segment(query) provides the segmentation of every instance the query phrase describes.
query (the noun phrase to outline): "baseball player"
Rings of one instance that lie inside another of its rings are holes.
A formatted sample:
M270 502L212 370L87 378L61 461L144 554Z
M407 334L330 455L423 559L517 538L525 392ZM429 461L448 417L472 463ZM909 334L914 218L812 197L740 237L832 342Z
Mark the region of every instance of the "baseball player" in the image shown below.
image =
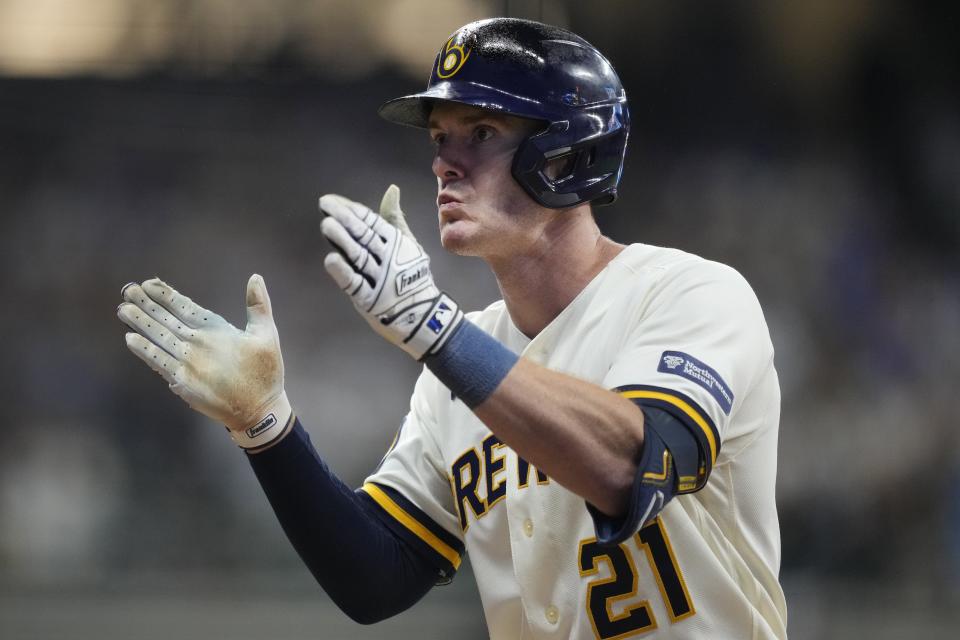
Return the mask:
M588 42L568 31L520 19L492 19L465 25L441 45L426 91L386 102L379 113L391 121L428 130L435 147L439 233L445 250L483 258L496 277L503 297L482 311L465 315L453 297L438 289L426 255L406 225L395 185L387 190L377 212L335 194L321 197L322 232L335 249L325 258L326 269L375 331L425 365L393 445L360 489L349 490L324 465L287 400L278 336L264 280L255 274L247 285L248 324L243 332L156 279L124 287L118 314L132 329L126 343L191 406L225 425L247 456L287 535L318 581L344 612L362 623L375 622L412 606L431 586L451 580L465 553L470 553L491 638L785 638L786 609L778 577L780 546L774 494L780 397L769 332L753 290L734 269L678 250L612 241L599 233L591 209L616 200L630 122L624 89L609 62Z

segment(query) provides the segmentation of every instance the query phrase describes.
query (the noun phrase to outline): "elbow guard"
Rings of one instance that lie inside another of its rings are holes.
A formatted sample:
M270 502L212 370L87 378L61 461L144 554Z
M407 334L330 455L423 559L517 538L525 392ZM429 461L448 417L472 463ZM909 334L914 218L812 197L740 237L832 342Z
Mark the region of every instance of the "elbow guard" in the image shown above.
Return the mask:
M644 420L644 443L633 486L631 498L626 514L618 518L611 518L588 504L588 509L594 520L598 543L602 545L618 544L654 519L671 499L678 494L694 492L702 487L707 478L704 454L696 438L683 423L661 408L643 406Z

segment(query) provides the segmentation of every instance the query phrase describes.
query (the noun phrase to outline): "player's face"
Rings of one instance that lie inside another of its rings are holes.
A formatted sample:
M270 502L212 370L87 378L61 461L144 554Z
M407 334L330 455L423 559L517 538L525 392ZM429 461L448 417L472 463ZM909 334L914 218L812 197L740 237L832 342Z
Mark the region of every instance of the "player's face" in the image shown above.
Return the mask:
M432 168L438 179L438 213L441 241L445 249L454 253L494 259L520 254L537 239L550 211L536 204L512 177L511 168L513 157L520 143L543 125L537 121L500 114L467 105L442 102L433 107L430 118L430 135L436 149Z

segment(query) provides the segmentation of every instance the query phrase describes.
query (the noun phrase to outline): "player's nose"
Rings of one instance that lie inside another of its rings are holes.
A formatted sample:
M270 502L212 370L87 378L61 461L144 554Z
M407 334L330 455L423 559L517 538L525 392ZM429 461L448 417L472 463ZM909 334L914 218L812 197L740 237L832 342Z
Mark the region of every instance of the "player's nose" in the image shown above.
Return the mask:
M452 147L440 148L437 151L432 164L432 170L440 181L441 185L445 184L451 181L462 179L465 175L465 168L464 164Z

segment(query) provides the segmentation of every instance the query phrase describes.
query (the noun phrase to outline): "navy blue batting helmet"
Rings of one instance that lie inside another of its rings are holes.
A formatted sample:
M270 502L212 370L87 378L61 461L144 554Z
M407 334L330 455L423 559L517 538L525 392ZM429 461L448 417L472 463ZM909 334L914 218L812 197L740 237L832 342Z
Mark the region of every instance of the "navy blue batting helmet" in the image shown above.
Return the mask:
M622 171L629 129L629 115L625 92L611 64L594 46L570 31L532 21L508 18L496 18L469 23L455 32L439 50L425 91L388 101L379 108L380 115L389 121L426 129L433 101L450 101L546 122L544 128L523 141L515 154L511 174L533 199L547 208L567 208L586 202L602 205L614 202ZM561 174L551 177L545 173L548 162L560 159Z

